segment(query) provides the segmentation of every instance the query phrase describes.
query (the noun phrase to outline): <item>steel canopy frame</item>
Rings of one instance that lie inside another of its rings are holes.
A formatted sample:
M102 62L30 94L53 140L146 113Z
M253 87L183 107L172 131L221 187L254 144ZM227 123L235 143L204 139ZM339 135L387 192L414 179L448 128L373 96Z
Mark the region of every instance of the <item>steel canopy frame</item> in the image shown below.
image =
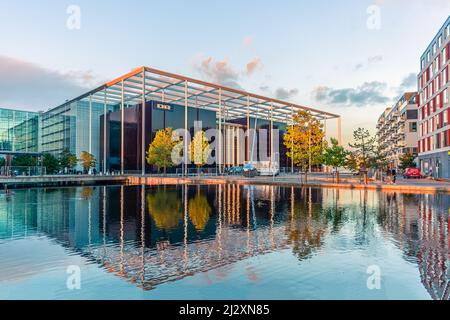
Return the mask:
M92 124L92 103L104 104L106 110L108 105L120 106L122 125L124 121L123 109L130 105L142 104L149 100L156 100L165 103L173 103L185 106L185 114L189 107L209 110L217 112L217 122L219 130L222 130L222 126L227 121L235 119L247 119L248 127L250 117L255 118L269 120L271 124L275 121L292 125L292 118L294 114L301 110L310 112L316 118L322 121L337 119L338 123L338 140L341 141L341 119L339 115L292 103L247 92L233 88L200 80L143 66L132 71L62 105L66 105L82 100L89 103L89 124ZM142 157L142 174L145 174L145 157ZM121 173L124 173L123 149L121 159ZM141 154L145 154L145 147L143 143ZM219 150L222 150L222 141L219 141ZM224 157L219 152L220 163ZM187 173L187 162L183 167ZM89 140L93 138L89 130ZM185 120L185 129L189 129ZM123 136L120 142L123 146ZM105 164L102 170L106 172ZM222 165L218 163L219 170ZM246 150L247 156L250 150Z

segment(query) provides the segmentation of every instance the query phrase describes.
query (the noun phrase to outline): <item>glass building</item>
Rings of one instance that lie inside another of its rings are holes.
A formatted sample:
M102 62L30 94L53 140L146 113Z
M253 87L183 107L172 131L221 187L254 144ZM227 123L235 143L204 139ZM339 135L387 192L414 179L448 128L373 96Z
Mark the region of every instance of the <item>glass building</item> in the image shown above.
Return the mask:
M39 114L35 112L24 111L0 108L0 151L27 152L39 152Z
M203 131L212 128L217 129L222 138L211 138L211 142L217 143L214 156L217 169L220 173L225 166L241 165L245 161L261 160L259 156L254 157L251 142L255 142L246 129L278 129L283 132L287 126L292 124L293 115L301 110L307 110L315 117L324 122L330 119L338 119L338 137L340 141L340 116L308 107L239 90L147 67L140 67L126 74L57 107L41 113L35 125L28 115L26 126L13 134L27 143L16 143L21 148L29 149L33 144L29 138L34 126L40 140L37 144L40 151L57 155L66 148L80 158L83 151L93 154L97 160L97 171L105 173L113 171L145 174L154 171L146 163L146 152L157 131L164 128L181 129L194 135L194 121L201 121ZM288 164L280 136L280 151L274 151L275 138L271 133L261 141L267 140L269 146L267 159L278 159L283 166ZM187 172L189 165L188 152L185 152L186 161L182 165L183 172ZM6 144L11 140L7 135L12 133L7 130L4 132ZM189 149L189 139L184 139L184 151Z

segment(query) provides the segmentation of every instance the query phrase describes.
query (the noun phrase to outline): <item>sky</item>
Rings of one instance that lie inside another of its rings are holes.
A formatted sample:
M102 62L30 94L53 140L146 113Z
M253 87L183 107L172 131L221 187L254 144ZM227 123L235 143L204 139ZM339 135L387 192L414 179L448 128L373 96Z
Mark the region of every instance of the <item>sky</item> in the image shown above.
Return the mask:
M0 107L31 110L46 110L140 66L147 66L222 84L320 109L342 115L344 144L351 140L353 130L362 126L374 133L377 119L384 109L393 104L403 91L415 91L420 57L450 13L450 0L318 0L314 1L294 0L271 1L267 0L226 1L196 0L130 0L126 1L48 0L0 0ZM327 126L330 135L336 135L336 123L331 121Z

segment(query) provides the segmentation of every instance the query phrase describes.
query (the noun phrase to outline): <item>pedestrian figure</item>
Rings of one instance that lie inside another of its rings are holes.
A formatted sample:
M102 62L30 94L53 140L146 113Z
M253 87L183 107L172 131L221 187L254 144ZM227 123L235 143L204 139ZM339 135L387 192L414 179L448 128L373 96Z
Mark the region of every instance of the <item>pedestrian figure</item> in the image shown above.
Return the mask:
M392 174L392 180L393 184L396 184L397 172L395 168L393 168L392 171L391 176Z
M387 184L391 184L391 171L389 167L388 168L386 172L386 182Z

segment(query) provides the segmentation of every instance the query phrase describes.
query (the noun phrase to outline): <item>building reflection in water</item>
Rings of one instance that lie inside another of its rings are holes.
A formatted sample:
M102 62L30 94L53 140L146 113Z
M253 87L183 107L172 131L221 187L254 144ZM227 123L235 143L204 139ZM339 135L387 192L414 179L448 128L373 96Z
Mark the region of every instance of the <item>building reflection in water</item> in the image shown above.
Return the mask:
M417 264L422 283L433 299L449 299L449 260L450 196L442 194L408 194L326 189L262 186L250 186L225 184L214 186L119 186L84 188L16 190L11 194L2 196L5 201L0 201L0 243L14 239L26 238L29 234L44 234L70 250L86 257L106 270L145 290L151 290L160 284L236 262L250 257L284 249L291 250L299 260L309 259L321 250L328 237L351 226L356 246L366 246L381 230L383 237L389 237L401 251L405 260ZM251 274L256 279L258 274Z

